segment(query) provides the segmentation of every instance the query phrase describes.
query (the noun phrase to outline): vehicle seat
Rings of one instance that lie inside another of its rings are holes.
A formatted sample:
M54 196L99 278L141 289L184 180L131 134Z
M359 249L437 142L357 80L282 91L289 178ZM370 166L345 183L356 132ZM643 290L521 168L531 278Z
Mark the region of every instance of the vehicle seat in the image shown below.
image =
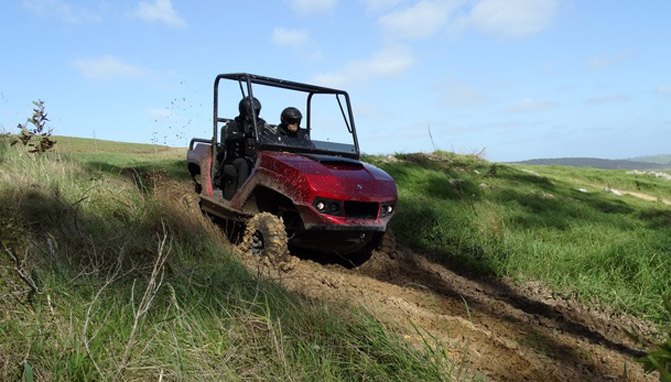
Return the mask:
M238 178L237 175L237 171L234 165L229 163L224 165L223 170L224 179L223 192L224 199L231 200L237 190L237 182Z
M231 163L226 163L223 168L224 180L223 194L225 199L231 200L239 188L246 180L250 175L252 166L249 160L242 158L237 158Z

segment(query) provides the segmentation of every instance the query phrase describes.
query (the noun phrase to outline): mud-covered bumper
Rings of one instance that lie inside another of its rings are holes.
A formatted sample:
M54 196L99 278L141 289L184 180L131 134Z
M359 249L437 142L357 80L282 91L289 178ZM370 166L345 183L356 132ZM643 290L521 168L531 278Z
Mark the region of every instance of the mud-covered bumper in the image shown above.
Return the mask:
M383 215L377 211L374 216L366 218L358 217L351 217L340 215L333 215L321 212L312 206L297 206L298 210L301 217L305 231L349 231L384 232L393 214ZM378 203L380 207L384 203Z

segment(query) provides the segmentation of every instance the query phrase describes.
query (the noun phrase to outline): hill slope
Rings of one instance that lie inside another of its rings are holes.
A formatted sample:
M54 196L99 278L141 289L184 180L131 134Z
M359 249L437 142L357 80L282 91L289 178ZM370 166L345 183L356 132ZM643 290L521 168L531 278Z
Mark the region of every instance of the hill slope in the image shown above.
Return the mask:
M130 143L87 138L62 136L51 136L56 143L54 147L54 152L71 153L114 153L137 154L156 154L159 152L171 150L171 148L167 146L151 144Z
M0 238L8 255L0 258L0 379L19 379L28 366L43 380L121 379L346 380L485 380L655 380L655 375L645 375L634 359L648 349L654 336L654 324L665 320L658 301L671 287L658 281L671 279L671 209L660 200L671 199L671 182L648 175L592 169L491 164L478 158L442 152L364 158L393 174L399 188L399 209L392 222L393 236L368 264L354 270L294 258L281 272L264 268L253 259L233 250L214 225L200 215L184 171L184 160L141 154L106 156L85 154L31 158L0 146L0 214L9 217L1 223ZM605 187L653 196L653 201L603 191ZM631 341L625 330L639 332L642 342Z
M646 162L658 164L663 165L671 169L671 155L667 154L668 155L656 155L644 156L626 159L639 162Z
M668 163L639 160L616 160L595 158L573 157L571 158L549 158L526 160L527 161L510 162L514 164L539 165L552 165L578 167L587 167L605 169L618 169L641 170L659 169L671 167Z

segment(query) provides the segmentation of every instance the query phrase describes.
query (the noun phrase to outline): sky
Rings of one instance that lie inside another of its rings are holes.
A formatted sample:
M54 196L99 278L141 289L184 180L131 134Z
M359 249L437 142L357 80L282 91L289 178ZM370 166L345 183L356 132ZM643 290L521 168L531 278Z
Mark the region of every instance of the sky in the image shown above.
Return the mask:
M3 0L0 6L0 132L12 132L32 114L32 100L43 100L54 134L119 141L186 146L192 137L211 137L213 79L220 73L243 72L344 89L352 100L360 147L365 154L384 154L444 151L478 155L495 162L554 157L594 157L616 159L671 153L671 1L553 0L297 0L200 1L190 0ZM280 117L261 113L269 123Z

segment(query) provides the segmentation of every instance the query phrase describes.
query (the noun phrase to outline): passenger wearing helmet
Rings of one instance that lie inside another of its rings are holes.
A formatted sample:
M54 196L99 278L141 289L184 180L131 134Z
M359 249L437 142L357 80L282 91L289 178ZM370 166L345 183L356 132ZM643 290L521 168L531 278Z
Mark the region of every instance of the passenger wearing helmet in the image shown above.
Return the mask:
M302 119L302 114L296 107L286 107L281 114L281 122L277 127L278 140L282 141L282 137L287 137L291 139L302 141L309 141L309 136L307 130L300 128L300 124Z

